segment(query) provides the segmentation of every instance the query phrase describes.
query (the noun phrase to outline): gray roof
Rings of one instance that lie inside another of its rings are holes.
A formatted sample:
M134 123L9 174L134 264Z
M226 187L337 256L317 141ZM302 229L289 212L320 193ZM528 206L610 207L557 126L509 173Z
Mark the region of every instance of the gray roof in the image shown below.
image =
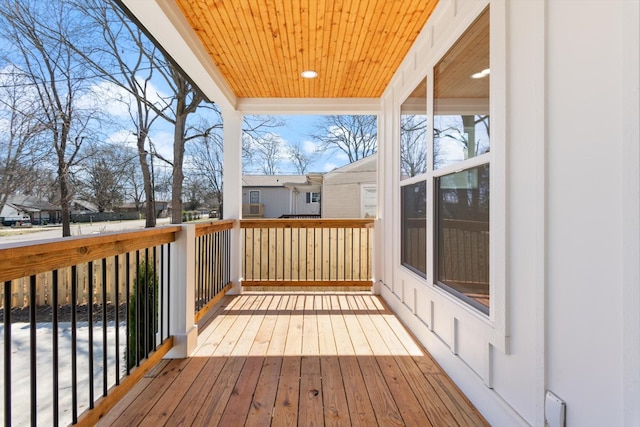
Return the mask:
M60 207L56 206L52 204L47 201L37 198L33 196L17 195L8 196L7 203L24 210L32 212L37 211L53 211L60 210Z
M287 184L307 184L307 175L243 175L242 179L243 187L283 187Z

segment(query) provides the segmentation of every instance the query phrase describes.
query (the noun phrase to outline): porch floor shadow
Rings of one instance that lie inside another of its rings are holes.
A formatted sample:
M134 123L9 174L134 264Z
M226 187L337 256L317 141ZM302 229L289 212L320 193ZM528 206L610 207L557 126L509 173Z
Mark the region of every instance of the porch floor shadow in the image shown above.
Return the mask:
M266 293L262 292L225 297L201 323L197 349L191 358L164 360L150 372L102 419L98 425L125 425L172 426L180 425L233 426L319 426L328 425L355 426L484 426L489 425L426 351L412 337L379 297L367 292L326 292Z

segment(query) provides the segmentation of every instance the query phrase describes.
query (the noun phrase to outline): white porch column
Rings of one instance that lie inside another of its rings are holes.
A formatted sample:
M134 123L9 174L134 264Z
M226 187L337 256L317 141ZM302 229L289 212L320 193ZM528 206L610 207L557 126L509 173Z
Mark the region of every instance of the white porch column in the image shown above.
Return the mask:
M223 120L223 175L224 179L223 194L223 215L224 219L240 220L242 212L242 131L243 113L233 110L224 110L222 114ZM230 258L231 280L233 287L230 293L241 293L241 268L242 246L239 222L236 223L231 231Z
M195 298L195 243L196 239L195 232L196 228L195 224L182 224L182 230L178 235L171 253L171 268L170 311L171 312L169 330L174 339L174 345L165 358L187 358L196 347L198 334L197 326L194 322Z

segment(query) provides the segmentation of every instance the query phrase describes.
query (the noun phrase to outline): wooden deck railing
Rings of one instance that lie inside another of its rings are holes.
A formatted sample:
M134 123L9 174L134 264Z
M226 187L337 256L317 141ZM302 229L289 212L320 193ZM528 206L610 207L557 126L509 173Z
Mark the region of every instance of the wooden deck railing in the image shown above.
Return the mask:
M92 425L131 387L168 351L174 357L187 357L196 323L213 304L230 289L233 275L231 268L232 229L237 223L233 221L216 221L210 223L163 227L139 231L6 245L0 249L0 334L3 407L0 424L10 425L37 424L47 425L76 424ZM373 234L373 220L329 220L286 219L282 220L242 220L244 285L312 285L371 286Z
M171 286L167 268L171 260L170 244L175 241L181 227L170 226L161 228L125 233L112 233L89 237L77 237L37 243L16 244L0 249L0 299L2 303L3 390L4 404L2 418L5 425L52 425L77 423L81 412L98 404L111 405L112 388L122 383L135 383L172 345L169 328ZM28 385L21 385L24 378L28 378Z
M230 255L230 232L234 224L234 220L225 220L206 223L196 224L195 304L196 322L228 291L231 286Z
M241 221L243 248L243 286L370 286L372 279L373 220L363 219L319 219L315 220L303 219L274 219L260 220L250 219Z

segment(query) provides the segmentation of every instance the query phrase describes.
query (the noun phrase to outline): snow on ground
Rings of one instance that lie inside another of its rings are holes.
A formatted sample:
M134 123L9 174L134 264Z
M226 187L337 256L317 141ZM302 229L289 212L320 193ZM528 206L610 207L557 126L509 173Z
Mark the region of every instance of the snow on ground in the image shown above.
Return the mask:
M30 425L30 327L28 323L12 323L11 328L11 350L12 426ZM36 330L36 343L37 421L38 425L53 425L53 340L54 332L51 323L38 323ZM58 327L59 357L58 363L59 425L70 425L72 420L72 359L71 355L72 331L70 322L61 322ZM87 322L78 323L77 332L77 382L78 416L89 407L89 328ZM93 329L93 358L94 400L103 394L103 330L101 322L95 322ZM107 325L107 389L115 385L116 373L115 323L110 321ZM119 332L119 377L123 377L125 372L126 330L125 323L120 323ZM0 357L0 393L3 397L0 401L0 425L5 424L4 415L4 350ZM4 325L0 324L0 346L4 349Z

